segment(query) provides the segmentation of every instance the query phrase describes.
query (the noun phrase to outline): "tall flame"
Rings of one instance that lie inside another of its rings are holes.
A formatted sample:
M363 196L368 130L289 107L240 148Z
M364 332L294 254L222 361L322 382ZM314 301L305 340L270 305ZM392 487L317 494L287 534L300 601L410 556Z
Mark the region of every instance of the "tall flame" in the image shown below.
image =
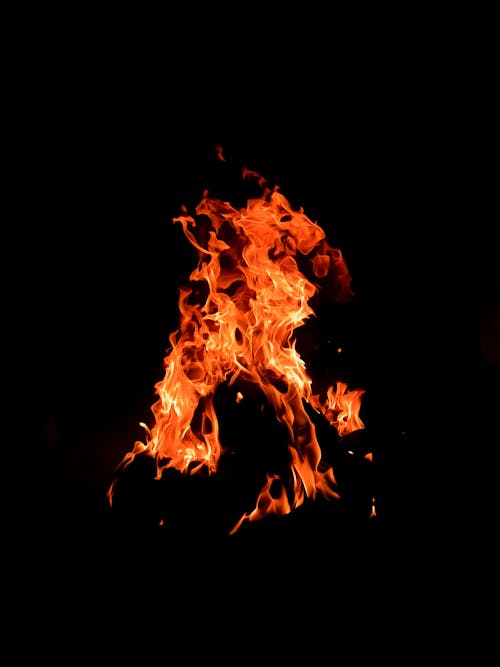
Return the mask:
M302 208L295 210L276 186L272 187L257 173L243 168L243 178L255 180L262 196L248 200L245 207L237 209L228 202L212 197L205 191L192 216L183 206L182 215L174 219L197 252L199 262L190 275L190 284L179 289L179 327L169 337L170 344L164 359L164 378L155 385L157 399L152 408L154 419L152 429L146 428L146 442L138 442L122 461L122 466L128 466L136 455L146 453L156 460L157 479L170 466L190 476L202 469L209 474L217 472L223 451L214 399L217 388L221 383L234 384L237 379L260 388L287 433L290 461L289 480L269 473L252 512L243 515L231 531L235 532L245 519L256 520L270 513L285 514L319 493L328 498L339 498L333 468L323 462L314 424L306 411L304 402L325 416L341 435L364 426L359 417L361 391L350 392L344 383L329 387L325 401L312 393L312 383L303 360L297 351L294 333L314 312L309 302L324 283L335 300L345 300L351 297L351 278L341 251L329 245L322 228L306 216ZM113 484L107 493L111 504ZM238 402L245 397L238 391Z

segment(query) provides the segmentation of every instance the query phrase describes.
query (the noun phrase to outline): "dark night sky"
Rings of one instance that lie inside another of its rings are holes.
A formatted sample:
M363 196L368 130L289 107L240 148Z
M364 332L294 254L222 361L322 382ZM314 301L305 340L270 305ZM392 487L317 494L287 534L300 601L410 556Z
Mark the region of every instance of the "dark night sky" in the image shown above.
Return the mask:
M375 60L344 55L331 79L310 77L312 62L266 62L264 54L231 73L213 61L186 75L172 74L181 56L174 50L168 72L152 67L147 55L116 65L117 55L91 62L79 49L64 65L60 51L31 67L23 88L28 101L20 105L20 149L16 158L26 176L19 205L22 279L18 284L17 307L22 309L20 405L26 418L32 493L26 494L22 512L30 518L34 543L54 541L71 558L75 553L65 543L69 532L78 550L86 539L87 553L99 560L106 548L103 494L121 458L143 434L138 421L148 421L169 333L177 326L177 292L193 268L191 246L172 221L185 204L191 212L206 189L230 201L241 195L240 169L247 166L279 186L283 195L324 228L331 244L341 249L350 268L356 297L348 321L337 323L349 352L353 382L366 389L366 425L374 444L386 457L384 476L388 531L400 551L402 537L438 570L449 554L437 538L444 533L454 545L470 532L477 536L473 507L462 504L467 486L483 472L483 460L474 454L493 440L494 425L469 413L491 414L498 396L498 288L493 238L486 200L493 180L478 155L486 132L469 100L483 100L483 82L462 67L450 68L448 59L425 64L416 52L403 61L390 54ZM216 157L215 145L222 145L229 161L222 163ZM400 444L397 435L404 431L409 437Z
M348 654L375 647L364 632L376 624L385 659L397 650L399 662L434 638L460 648L484 600L463 602L492 588L485 564L497 523L493 453L498 438L500 297L491 164L493 103L490 46L495 40L473 39L468 13L463 27L458 12L404 17L356 8L352 21L287 7L274 20L268 7L244 6L221 22L215 6L189 7L184 18L179 5L163 20L139 16L136 8L70 17L30 8L5 64L14 84L8 99L14 118L5 128L15 148L7 166L15 205L7 218L4 255L12 277L5 284L17 344L14 427L14 468L6 470L14 487L5 514L14 516L15 535L4 542L13 599L6 602L7 615L23 638L43 626L37 654L88 650L102 657L99 632L113 653L137 639L142 651L154 644L164 661L171 649L240 661L270 656L264 639L273 637L277 657L304 642L311 662L317 650L336 651L342 615L356 635ZM365 392L363 410L368 445L374 450L375 472L368 473L339 451L344 514L321 503L282 521L252 526L234 543L218 537L228 512L226 498L239 497L232 486L152 485L148 470L137 469L124 484L118 515L110 514L105 495L120 460L144 434L138 423L149 420L169 334L178 325L177 292L192 270L193 253L179 226L172 223L184 204L191 212L205 189L231 202L241 196L241 167L252 169L279 186L283 195L324 228L331 243L342 250L353 278L354 303L339 321L325 310L313 329L324 341L337 334L346 350L346 375ZM367 521L365 500L374 483L379 502L377 521ZM150 520L167 506L166 537ZM222 145L228 162L217 160L215 146ZM453 620L465 621L467 631L460 635ZM229 634L238 648L226 649Z

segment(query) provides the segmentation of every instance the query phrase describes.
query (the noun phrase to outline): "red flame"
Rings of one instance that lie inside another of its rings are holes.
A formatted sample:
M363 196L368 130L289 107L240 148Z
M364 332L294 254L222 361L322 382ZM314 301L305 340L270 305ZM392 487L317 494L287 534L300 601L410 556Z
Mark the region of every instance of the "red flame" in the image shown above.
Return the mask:
M257 520L271 513L285 514L319 493L328 498L339 498L333 469L323 462L314 424L306 412L304 401L323 414L341 435L364 427L359 415L362 391L349 391L344 383L329 387L325 401L312 393L312 381L296 346L295 332L314 312L309 302L320 288L328 289L335 300L346 300L352 296L350 275L341 251L329 245L322 228L306 216L302 208L295 210L276 187L271 188L258 173L243 169L243 179L255 179L263 195L247 201L246 207L239 209L205 192L192 216L186 210L172 222L182 225L183 232L198 254L198 262L190 277L190 284L179 289L179 328L168 336L170 344L164 359L164 378L154 386L158 398L151 408L155 419L151 428L146 427L146 442L138 441L122 461L122 466L128 466L138 454L147 453L156 461L157 479L170 466L190 476L202 469L209 474L217 472L223 448L219 438L219 425L214 403L216 389L221 383L234 384L237 379L258 386L274 410L277 420L286 427L290 457L290 482L270 474L259 494L254 511L242 516L231 532L235 532L245 519ZM107 493L111 504L113 484ZM239 390L236 401L245 400ZM216 147L221 160L223 149Z

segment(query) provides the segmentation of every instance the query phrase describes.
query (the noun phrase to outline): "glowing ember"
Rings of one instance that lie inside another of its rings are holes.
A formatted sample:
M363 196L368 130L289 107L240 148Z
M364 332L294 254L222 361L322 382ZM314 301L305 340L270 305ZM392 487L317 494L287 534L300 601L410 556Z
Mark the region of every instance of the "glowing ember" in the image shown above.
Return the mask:
M187 475L217 473L223 451L214 399L218 385L259 387L274 412L276 420L285 427L288 439L289 469L286 479L276 474L268 474L252 512L244 514L231 531L236 532L245 519L254 521L272 513L283 515L320 494L326 498L339 498L333 468L323 461L315 427L305 408L305 403L328 420L341 436L364 427L359 415L362 391L350 391L343 382L330 387L323 398L312 393L312 381L296 348L294 333L314 312L309 302L320 288L330 290L333 299L341 301L352 297L351 278L340 250L330 246L321 227L307 217L302 209L294 210L276 186L271 188L259 174L243 169L243 179L251 179L260 187L261 197L247 200L246 208L236 209L228 202L213 198L206 191L192 216L186 210L173 221L182 226L185 235L198 254L198 264L190 275L190 285L179 288L179 328L168 337L170 343L164 362L164 378L154 386L158 397L152 408L154 422L150 429L143 423L146 435L144 442L137 441L120 465L126 468L139 453L151 456L155 461L158 480L166 468L174 468ZM244 388L236 392L236 403L245 400ZM114 483L107 493L111 504ZM219 158L223 160L221 148L217 147Z

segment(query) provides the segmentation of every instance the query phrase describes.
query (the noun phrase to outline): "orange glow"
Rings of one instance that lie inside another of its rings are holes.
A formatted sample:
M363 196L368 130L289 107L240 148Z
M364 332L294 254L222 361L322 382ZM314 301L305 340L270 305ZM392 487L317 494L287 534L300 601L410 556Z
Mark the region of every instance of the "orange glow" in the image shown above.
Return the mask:
M255 180L263 192L260 197L248 200L246 207L238 209L205 191L192 216L185 210L173 222L182 226L185 236L197 251L198 263L190 275L190 284L179 289L179 326L169 337L169 346L164 359L164 377L155 386L157 398L151 409L154 417L151 429L144 424L145 440L136 442L132 451L125 456L121 465L128 466L138 454L146 453L155 459L158 480L166 468L172 467L187 475L216 473L223 450L219 437L219 424L214 401L216 389L222 383L233 384L238 380L255 385L261 390L287 434L290 459L287 480L270 474L257 497L255 508L241 517L230 533L236 532L245 520L254 521L270 514L287 514L318 493L327 498L339 498L333 469L323 461L315 427L305 409L304 401L324 415L340 436L364 427L359 415L362 391L351 391L341 382L329 388L324 401L312 393L312 381L297 350L294 334L314 313L310 301L320 288L328 290L334 300L342 301L351 298L351 278L341 251L329 245L322 228L306 216L302 208L295 211L277 187L271 188L259 174L244 168L242 178ZM245 400L244 394L238 390L236 402ZM107 493L111 504L113 484ZM223 160L221 147L217 147L219 158Z
M330 386L327 391L326 401L320 403L319 396L314 396L314 402L321 410L325 414L331 425L335 427L340 435L346 435L356 430L364 428L364 425L359 416L359 412L361 405L361 398L365 390L348 390L347 385L342 382L337 382L336 388Z

